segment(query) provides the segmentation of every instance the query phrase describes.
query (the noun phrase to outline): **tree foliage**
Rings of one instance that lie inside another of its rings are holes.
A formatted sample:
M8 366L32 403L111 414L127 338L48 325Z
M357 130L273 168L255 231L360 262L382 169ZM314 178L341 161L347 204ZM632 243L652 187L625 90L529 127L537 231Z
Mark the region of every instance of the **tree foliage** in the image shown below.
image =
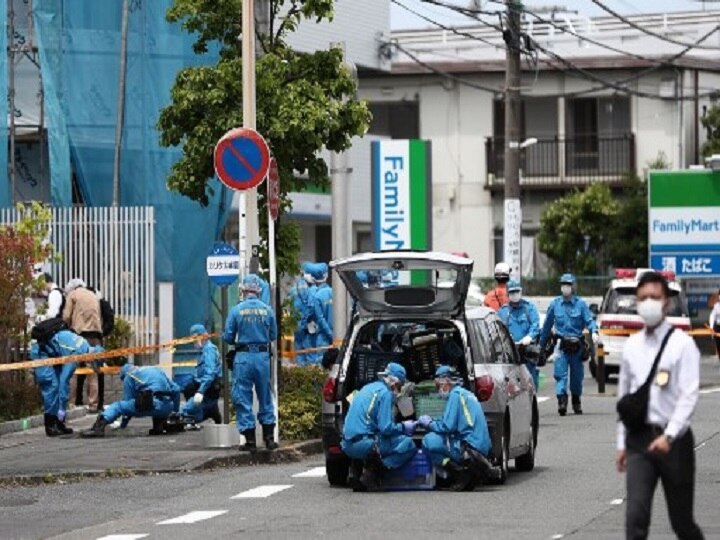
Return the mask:
M257 129L265 137L278 164L280 176L281 213L291 208L287 192L300 190L308 183L328 186L328 167L319 154L321 150L342 151L350 147L352 137L364 134L369 124L370 114L366 104L355 99L356 82L345 64L339 48L311 53L296 52L286 44L286 37L303 19L328 20L332 18L334 0L271 0L270 34L258 36L263 54L256 63ZM161 111L158 123L162 145L182 147L182 157L173 166L167 182L169 188L207 206L212 189L208 182L214 175L213 148L225 131L242 125L242 68L240 36L242 0L176 0L167 13L168 21L180 23L184 29L198 36L193 46L196 53L204 53L212 46L220 46L219 59L216 65L183 68L177 75L171 94L172 103ZM277 237L278 268L281 273L297 272L300 229L282 224ZM264 195L258 190L262 232L267 230ZM284 10L281 20L277 15Z
M705 115L700 119L707 132L707 141L703 144L702 151L703 156L707 157L711 155L720 153L720 105L714 104L709 109Z

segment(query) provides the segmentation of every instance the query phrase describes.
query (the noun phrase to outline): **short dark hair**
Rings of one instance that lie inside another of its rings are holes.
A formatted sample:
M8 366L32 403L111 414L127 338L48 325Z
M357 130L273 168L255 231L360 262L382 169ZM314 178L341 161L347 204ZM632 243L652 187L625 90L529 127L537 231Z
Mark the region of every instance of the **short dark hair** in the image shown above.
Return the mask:
M638 282L637 288L638 290L643 286L647 284L660 284L662 287L663 293L666 298L669 298L670 294L670 289L667 281L663 275L653 271L642 274Z
M43 275L46 285L48 283L54 282L51 274L47 272L44 272Z

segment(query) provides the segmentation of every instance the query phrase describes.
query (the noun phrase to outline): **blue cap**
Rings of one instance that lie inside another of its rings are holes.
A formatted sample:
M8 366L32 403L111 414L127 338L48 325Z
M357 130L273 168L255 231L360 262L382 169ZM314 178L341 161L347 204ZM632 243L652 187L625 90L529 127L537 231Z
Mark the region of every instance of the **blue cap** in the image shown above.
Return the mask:
M126 363L127 364L123 365L119 373L120 379L123 380L129 371L135 367L134 364Z
M385 370L378 373L379 376L392 376L396 378L403 384L406 382L406 372L405 368L401 365L394 362L389 362L386 367Z
M252 273L245 276L242 281L241 287L244 292L249 292L259 294L262 289L260 279L256 274L252 274Z
M446 365L442 365L437 368L435 374L435 378L453 378L457 376L457 371L453 367Z
M191 336L192 335L201 335L208 334L208 333L204 325L203 325L199 323L191 326L189 331Z
M322 281L327 279L328 269L328 264L321 262L312 265L310 269L310 273L316 281Z
M573 284L577 281L576 280L575 276L571 273L565 273L560 277L559 282L562 284Z
M509 292L518 291L522 290L522 288L519 280L517 280L513 279L508 282L507 287L507 291Z
M310 273L310 268L312 264L310 261L305 261L301 263L301 269L302 273Z

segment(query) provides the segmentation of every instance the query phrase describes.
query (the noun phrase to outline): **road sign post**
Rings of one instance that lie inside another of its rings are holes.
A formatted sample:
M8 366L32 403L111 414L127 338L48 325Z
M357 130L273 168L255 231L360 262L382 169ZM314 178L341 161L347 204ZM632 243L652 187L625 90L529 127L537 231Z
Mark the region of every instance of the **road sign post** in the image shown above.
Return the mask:
M280 203L279 194L279 174L277 161L274 157L270 159L268 173L268 180L267 184L268 192L268 248L269 270L270 302L277 319L280 320L276 303L276 264L275 241L275 221L279 214L279 207ZM271 342L271 377L276 409L278 411L278 362L274 360L277 358L277 342ZM274 436L276 441L279 441L279 422L276 422Z

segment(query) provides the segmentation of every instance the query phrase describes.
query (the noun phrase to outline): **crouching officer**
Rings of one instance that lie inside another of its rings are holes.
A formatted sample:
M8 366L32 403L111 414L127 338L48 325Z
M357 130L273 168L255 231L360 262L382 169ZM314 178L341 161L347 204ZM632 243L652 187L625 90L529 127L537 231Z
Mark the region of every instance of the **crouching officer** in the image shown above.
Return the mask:
M70 380L76 370L76 362L71 362L66 364L51 366L42 366L34 369L35 380L42 394L44 411L44 423L46 435L50 437L74 433L71 428L66 427L65 416L69 400ZM31 345L30 360L38 360L48 358L54 358L98 352L104 350L99 346L90 346L84 338L67 329L60 329L47 342L33 341Z
M240 286L244 299L232 309L226 321L223 338L227 343L235 345L235 354L233 364L233 378L232 399L237 415L237 429L246 439L245 444L240 447L241 451L256 452L255 416L253 412L253 385L257 395L259 407L258 418L262 427L265 445L268 450L274 450L279 447L274 438L276 418L270 381L271 366L270 343L277 339L277 325L273 309L258 299L261 292L261 284L256 274L248 274L243 280Z
M148 432L152 435L159 435L165 432L165 422L170 415L178 410L180 398L180 388L171 380L167 376L161 368L150 366L141 367L126 363L120 370L120 378L123 382L123 396L122 400L114 402L98 415L94 425L88 431L82 432L81 436L87 438L104 437L105 427L123 416L121 427L126 427L131 417L152 417L154 427Z
M512 279L508 284L509 303L504 305L499 311L498 315L508 328L521 356L525 360L526 366L532 377L536 391L539 386L539 372L537 368L537 358L531 359L529 349L536 341L540 333L538 312L534 304L522 298L522 288L520 282Z
M350 459L364 460L364 471L358 480L356 469L356 479L360 485L356 485L356 490L376 490L381 484L380 474L386 469L399 468L411 459L416 452L416 447L411 437L417 425L417 421L394 422L393 406L406 379L406 369L399 364L390 362L383 372L378 373L379 380L364 386L354 397L345 420L341 448Z
M217 424L223 423L218 406L218 400L220 395L221 379L221 367L218 348L207 338L208 332L202 324L195 324L190 329L190 336L204 336L204 338L193 343L194 348L202 350L201 356L197 363L193 376L193 381L186 386L184 393L187 400L181 409L180 413L186 423L192 426L210 417Z
M485 415L475 395L461 386L462 380L451 367L444 365L436 369L435 380L439 395L447 400L442 418L435 420L426 415L420 417L419 424L430 432L423 437L422 446L429 454L434 464L440 467L452 480L451 489L461 491L473 484L473 475L482 480L498 480L501 473L500 469L492 466L488 459L492 446Z
M565 273L560 277L561 295L552 301L547 311L545 320L541 334L541 347L544 348L550 337L550 333L553 326L560 341L560 351L554 363L554 377L556 381L556 394L558 402L558 412L560 416L565 416L568 404L567 393L569 370L573 412L582 415L581 397L583 389L584 367L583 362L590 357L583 334L585 327L592 333L592 338L595 343L599 343L599 336L597 326L585 301L574 295L573 289L576 281L575 276L569 273Z

